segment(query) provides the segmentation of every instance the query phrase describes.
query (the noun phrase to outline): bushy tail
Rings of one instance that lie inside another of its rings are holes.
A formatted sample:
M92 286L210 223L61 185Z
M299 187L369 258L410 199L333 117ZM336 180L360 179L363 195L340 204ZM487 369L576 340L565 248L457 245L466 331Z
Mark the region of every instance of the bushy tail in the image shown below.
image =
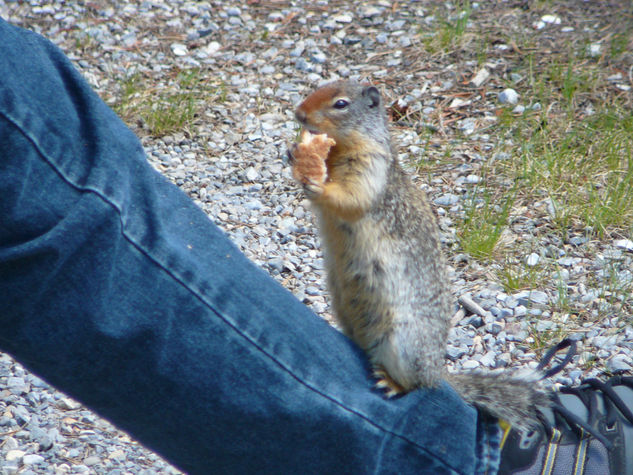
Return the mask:
M464 400L491 415L505 421L515 428L526 429L534 425L537 421L537 407L547 407L551 404L548 392L538 384L538 375L526 378L515 377L507 373L448 373L445 378Z
M461 396L465 401L519 429L527 429L537 423L537 409L551 406L550 391L542 386L541 381L559 372L571 361L576 351L576 341L565 339L547 351L541 360L535 371L525 376L520 376L516 373L502 372L496 372L446 373L446 379ZM569 348L561 362L547 370L544 369L550 362L558 351Z

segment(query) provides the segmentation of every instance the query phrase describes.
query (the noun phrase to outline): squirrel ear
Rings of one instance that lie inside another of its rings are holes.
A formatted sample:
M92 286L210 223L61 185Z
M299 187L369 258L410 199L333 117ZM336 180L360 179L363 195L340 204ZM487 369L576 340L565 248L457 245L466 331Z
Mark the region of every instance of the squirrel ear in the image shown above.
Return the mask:
M373 86L369 86L364 88L362 95L368 99L369 107L373 108L379 105L381 100L380 94L377 88Z

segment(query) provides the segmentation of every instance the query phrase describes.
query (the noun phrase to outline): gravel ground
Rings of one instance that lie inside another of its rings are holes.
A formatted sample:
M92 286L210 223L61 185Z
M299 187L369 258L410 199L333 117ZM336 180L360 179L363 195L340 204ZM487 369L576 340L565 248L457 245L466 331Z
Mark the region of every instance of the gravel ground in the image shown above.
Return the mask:
M12 23L35 30L59 45L108 104L114 107L141 138L151 163L181 188L238 244L242 251L320 315L331 321L320 249L308 205L292 182L283 156L296 133L292 107L320 82L337 78L368 79L382 87L392 114L400 113L392 130L403 162L415 173L418 160L432 165L416 178L436 205L451 266L450 276L457 303L448 353L449 365L459 368L533 367L541 354L540 341L571 335L579 340L580 354L557 382L570 383L605 372L629 371L632 366L633 328L626 312L632 305L630 294L613 303L601 293L607 274L629 286L633 277L633 245L631 232L602 239L587 239L581 232L565 241L537 230L547 223L547 202L533 204L544 213L515 208L506 237L510 242L534 236L524 257L530 266L541 260L557 261L570 308L585 308L585 312L551 310L560 289L550 280L531 290L507 292L496 277L499 263L476 261L459 250L455 228L463 218L466 195L480 181L484 164L504 158L493 130L500 102L537 107L508 90L509 66L517 48L511 38L530 35L542 54L581 31L593 52L609 24L609 14L585 2L547 2L536 11L517 1L473 4L472 21L490 25L490 34L499 36L485 64L486 74L467 54L427 54L424 32L439 28L438 8L431 2L303 2L299 1L195 2L153 0L140 2L0 2L0 15ZM52 388L6 355L0 355L0 473L179 473L174 468L87 409ZM191 99L188 117L178 126L159 130L155 119L166 99L174 100ZM610 81L611 92L631 93L630 55ZM459 17L459 9L442 10ZM609 2L614 9L625 3Z

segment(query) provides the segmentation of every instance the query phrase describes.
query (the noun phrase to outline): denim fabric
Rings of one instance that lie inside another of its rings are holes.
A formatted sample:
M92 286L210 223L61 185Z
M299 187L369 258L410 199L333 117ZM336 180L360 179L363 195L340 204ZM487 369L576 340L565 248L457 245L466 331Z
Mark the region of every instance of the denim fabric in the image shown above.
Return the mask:
M54 385L87 405L189 473L479 473L489 469L490 452L499 457L494 441L497 428L480 424L475 410L462 402L448 385L389 400L373 389L365 357L349 340L322 321L242 255L200 209L148 165L138 140L91 90L59 50L43 38L0 21L0 347Z

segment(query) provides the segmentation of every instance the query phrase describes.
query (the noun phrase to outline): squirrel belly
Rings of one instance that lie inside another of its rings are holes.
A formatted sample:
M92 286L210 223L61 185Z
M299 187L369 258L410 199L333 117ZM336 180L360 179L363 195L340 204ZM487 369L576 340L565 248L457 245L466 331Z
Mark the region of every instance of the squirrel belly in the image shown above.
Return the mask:
M438 237L435 226L424 226L427 220L420 220L420 216L431 209L420 206L420 200L400 200L404 188L415 189L399 166L393 163L383 187L362 216L348 221L327 208L317 207L318 222L324 247L324 257L334 312L345 333L364 349L375 366L384 370L401 388L410 389L419 386L436 386L442 377L450 307ZM413 222L416 218L419 222L416 227Z
M415 186L399 164L392 147L387 118L378 89L352 82L335 82L316 90L298 106L295 116L304 129L300 143L293 145L289 152L293 165L293 176L300 183L315 209L319 231L323 245L328 284L335 316L345 333L366 352L382 387L391 395L419 387L434 387L443 379L447 380L466 401L516 426L528 427L535 416L535 404L547 404L547 397L530 381L513 378L506 373L446 373L445 358L451 313L451 298L436 218L424 192Z

